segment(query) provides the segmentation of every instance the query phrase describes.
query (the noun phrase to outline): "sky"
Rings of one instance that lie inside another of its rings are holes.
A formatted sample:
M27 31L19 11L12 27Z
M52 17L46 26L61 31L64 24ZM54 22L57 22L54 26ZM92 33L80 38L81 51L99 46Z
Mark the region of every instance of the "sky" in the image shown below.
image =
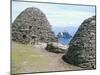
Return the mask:
M46 3L42 3L30 2L24 2L12 1L12 23L20 13L24 10L29 7L35 7L40 9L46 16L48 20L52 26L53 29L56 30L57 30L56 27L58 27L58 29L61 28L65 28L70 26L71 27L76 27L76 29L80 26L83 21L88 18L95 15L95 6L87 6L77 5L61 4L54 4L48 3L50 4Z
M56 27L61 26L66 26L68 25L79 26L83 21L84 20L87 18L92 16L95 15L95 7L93 6L83 6L73 5L69 5L65 4L67 5L55 4L40 3L26 2L21 2L13 1L12 4L12 23L18 15L24 10L29 7L36 7L40 9L43 13L45 13L49 21L52 26L58 26Z

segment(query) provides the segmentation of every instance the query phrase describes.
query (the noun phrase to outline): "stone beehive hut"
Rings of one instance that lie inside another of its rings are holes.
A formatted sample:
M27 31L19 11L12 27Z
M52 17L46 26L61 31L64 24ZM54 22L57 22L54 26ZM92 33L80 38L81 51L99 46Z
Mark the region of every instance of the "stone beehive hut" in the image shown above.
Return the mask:
M29 43L32 39L36 38L40 41L43 42L52 41L56 41L54 34L51 29L51 26L48 21L44 13L40 10L37 8L31 7L26 9L16 18L17 19L13 22L12 27L12 40L17 41L15 42L25 43Z
M65 54L64 59L65 61L71 64L73 64L81 67L87 69L95 69L96 67L96 36L95 38L96 32L96 19L94 15L93 17L91 17L85 20L81 25L75 35L71 41L69 45L68 52Z

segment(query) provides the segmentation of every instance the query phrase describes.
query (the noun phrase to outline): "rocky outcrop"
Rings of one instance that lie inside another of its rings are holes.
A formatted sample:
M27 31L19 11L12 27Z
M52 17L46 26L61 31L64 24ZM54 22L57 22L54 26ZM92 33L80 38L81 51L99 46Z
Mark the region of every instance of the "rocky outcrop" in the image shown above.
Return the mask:
M58 38L64 38L68 39L72 37L69 33L64 31L65 32L59 32L57 35Z
M94 15L93 17L91 17L85 20L81 25L73 38L69 44L68 53L67 51L66 55L64 55L63 59L67 62L71 64L73 64L81 67L87 69L95 69L96 67L96 36L95 38L96 34L96 19Z
M27 43L31 42L32 39L36 39L41 42L56 41L53 31L51 30L51 26L47 19L45 15L40 9L32 7L25 9L16 19L13 23L12 26L12 40L16 41L17 42L23 43Z
M46 49L47 51L57 53L65 53L67 51L68 47L67 45L63 45L59 43L53 42L49 43L48 42Z

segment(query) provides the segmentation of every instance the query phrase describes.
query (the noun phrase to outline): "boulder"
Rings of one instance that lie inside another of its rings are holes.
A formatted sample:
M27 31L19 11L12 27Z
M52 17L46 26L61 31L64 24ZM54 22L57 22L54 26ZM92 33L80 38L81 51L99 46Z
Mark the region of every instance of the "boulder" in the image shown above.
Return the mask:
M57 53L65 53L67 50L68 46L67 45L63 45L59 43L53 42L49 43L48 42L46 49L47 51Z
M69 45L68 52L66 52L66 53L63 57L64 60L69 63L72 64L79 66L86 69L95 69L96 67L96 17L94 16L92 17L91 17L85 20L81 25L71 41L70 41Z
M47 19L46 15L39 9L34 7L31 7L27 8L23 11L18 16L12 24L12 40L18 42L23 43L27 43L32 42L30 41L34 39L33 37L36 36L35 39L38 39L38 41L42 42L55 41L56 41L56 39L53 31L52 30L51 26L48 20ZM35 36L32 36L33 35Z

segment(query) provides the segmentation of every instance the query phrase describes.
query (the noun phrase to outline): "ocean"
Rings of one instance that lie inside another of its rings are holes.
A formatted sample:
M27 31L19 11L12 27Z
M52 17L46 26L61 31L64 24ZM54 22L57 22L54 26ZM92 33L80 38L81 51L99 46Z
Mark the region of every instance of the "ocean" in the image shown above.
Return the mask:
M68 45L72 38L67 39L69 38L60 38L59 37L58 42L64 45Z
M59 32L67 31L65 32L68 32L72 37L70 38L63 38L63 37L58 39L58 42L64 45L68 45L72 38L73 37L78 29L78 27L70 26L66 26L68 27L53 27L52 29L54 32L56 36Z
M53 32L54 30L55 35L56 35L60 32L66 31L67 32L72 36L74 36L74 35L78 29L78 27L70 26L66 26L68 27L52 27Z

